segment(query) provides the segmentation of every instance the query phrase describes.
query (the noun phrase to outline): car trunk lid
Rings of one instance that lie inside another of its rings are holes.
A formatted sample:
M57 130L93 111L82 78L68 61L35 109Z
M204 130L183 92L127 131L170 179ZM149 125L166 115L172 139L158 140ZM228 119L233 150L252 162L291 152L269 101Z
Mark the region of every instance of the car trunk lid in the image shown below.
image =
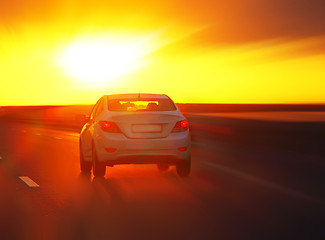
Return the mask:
M119 127L126 137L131 138L146 138L150 139L155 138L163 138L168 136L171 132L177 121L182 120L182 118L177 111L169 112L148 112L144 113L140 112L133 112L131 113L127 112L123 112L117 113L111 117L111 121L114 121Z

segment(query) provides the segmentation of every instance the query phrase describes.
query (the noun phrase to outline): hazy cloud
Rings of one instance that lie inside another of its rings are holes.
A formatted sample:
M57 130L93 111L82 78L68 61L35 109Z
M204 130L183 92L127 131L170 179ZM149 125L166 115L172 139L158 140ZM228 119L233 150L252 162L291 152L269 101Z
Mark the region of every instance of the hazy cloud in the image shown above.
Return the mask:
M201 32L193 36L193 41L199 44L236 44L278 38L289 38L294 39L325 34L325 0L233 0L229 1L219 0L178 0L158 0L154 1L148 0L133 1L129 0L112 1L96 0L92 1L60 0L41 1L37 0L0 0L0 18L3 24L9 26L29 22L39 25L45 25L50 21L64 20L73 21L77 24L91 23L91 18L97 14L105 16L95 23L109 26L113 21L115 25L124 18L128 21L132 21L131 15L140 17L149 21L154 25L158 22L162 24L181 24L191 26L210 26ZM118 18L117 23L113 18Z

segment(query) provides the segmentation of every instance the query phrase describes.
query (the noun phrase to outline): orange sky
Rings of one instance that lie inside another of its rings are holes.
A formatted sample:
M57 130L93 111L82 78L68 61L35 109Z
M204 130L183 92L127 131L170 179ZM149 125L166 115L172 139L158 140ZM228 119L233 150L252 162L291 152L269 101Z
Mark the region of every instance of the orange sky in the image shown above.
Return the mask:
M235 0L231 1L207 0L195 1L191 0L121 1L84 1L52 0L48 1L26 0L0 0L0 105L82 104L93 103L103 94L133 92L166 93L177 102L234 103L325 103L325 73L325 4L323 0Z

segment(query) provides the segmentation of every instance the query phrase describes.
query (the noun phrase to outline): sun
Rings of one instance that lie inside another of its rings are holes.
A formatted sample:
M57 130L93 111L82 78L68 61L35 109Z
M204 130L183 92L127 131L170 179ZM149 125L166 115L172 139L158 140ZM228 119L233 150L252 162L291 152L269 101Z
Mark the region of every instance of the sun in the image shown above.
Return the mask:
M109 38L111 37L103 36L102 37L82 38L76 40L67 45L62 52L59 61L59 65L64 69L65 73L79 81L87 83L94 86L103 84L113 79L130 73L143 66L144 62L140 59L146 54L151 51L148 47L146 50L146 41L137 39L126 39L128 40Z

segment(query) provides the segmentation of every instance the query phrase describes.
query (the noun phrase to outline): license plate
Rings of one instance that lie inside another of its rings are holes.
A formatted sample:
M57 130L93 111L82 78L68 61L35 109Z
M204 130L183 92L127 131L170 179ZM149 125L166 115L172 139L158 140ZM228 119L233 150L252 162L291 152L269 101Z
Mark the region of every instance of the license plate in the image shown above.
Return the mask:
M157 124L149 125L142 124L140 125L132 125L132 131L136 133L157 133L162 131L162 129L161 125Z

